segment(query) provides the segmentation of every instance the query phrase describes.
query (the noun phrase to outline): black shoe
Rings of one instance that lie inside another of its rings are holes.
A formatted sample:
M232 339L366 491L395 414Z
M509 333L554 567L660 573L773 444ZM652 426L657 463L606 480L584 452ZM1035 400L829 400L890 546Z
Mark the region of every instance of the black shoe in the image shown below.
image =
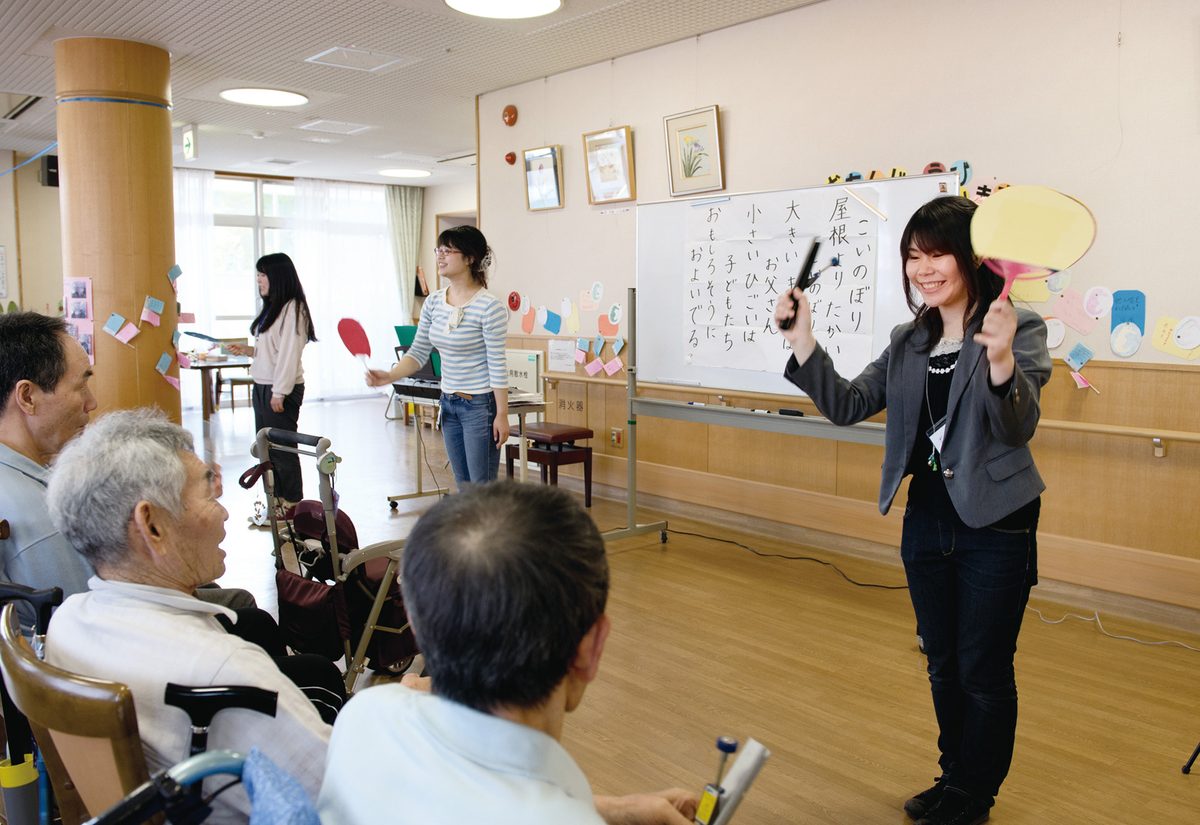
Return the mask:
M979 800L953 788L945 788L940 801L923 817L917 821L915 825L980 825L989 819L991 802Z
M939 803L945 791L945 777L938 777L933 786L915 795L904 803L903 808L906 814L914 820L922 818Z

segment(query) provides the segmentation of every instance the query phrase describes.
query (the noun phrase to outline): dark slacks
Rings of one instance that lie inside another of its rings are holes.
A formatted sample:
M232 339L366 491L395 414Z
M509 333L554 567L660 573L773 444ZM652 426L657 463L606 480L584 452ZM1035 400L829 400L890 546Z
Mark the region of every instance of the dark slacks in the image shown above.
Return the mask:
M252 392L252 400L256 432L266 427L298 432L298 417L304 394L304 384L299 384L284 398L283 413L276 413L269 407L273 388L269 385L255 383ZM303 499L303 486L299 458L296 454L272 449L269 456L273 466L276 496L294 503Z
M993 800L1008 772L1012 758L1017 716L1017 693L1013 666L1017 639L1031 587L1036 583L1036 520L1029 530L970 529L953 514L932 512L910 503L905 515L901 551L917 621L925 647L934 708L939 727L940 764L948 785L985 801Z

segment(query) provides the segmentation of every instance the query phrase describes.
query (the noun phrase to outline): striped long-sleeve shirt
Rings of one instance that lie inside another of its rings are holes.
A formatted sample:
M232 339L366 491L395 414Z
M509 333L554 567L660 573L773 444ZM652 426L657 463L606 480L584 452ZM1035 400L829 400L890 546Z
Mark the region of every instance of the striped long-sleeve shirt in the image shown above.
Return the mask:
M482 289L463 307L453 307L446 302L446 290L442 289L429 296L423 305L415 339L407 354L422 365L428 360L432 347L438 348L441 360L441 388L444 393L460 392L474 394L508 388L505 348L507 325L507 310L495 296Z

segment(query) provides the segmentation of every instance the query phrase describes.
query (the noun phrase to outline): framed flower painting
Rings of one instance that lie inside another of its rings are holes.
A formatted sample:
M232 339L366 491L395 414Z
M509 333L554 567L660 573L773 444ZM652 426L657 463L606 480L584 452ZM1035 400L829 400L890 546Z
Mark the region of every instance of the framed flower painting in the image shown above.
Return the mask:
M671 196L687 195L724 189L721 155L718 105L714 105L664 117L664 122L670 189Z

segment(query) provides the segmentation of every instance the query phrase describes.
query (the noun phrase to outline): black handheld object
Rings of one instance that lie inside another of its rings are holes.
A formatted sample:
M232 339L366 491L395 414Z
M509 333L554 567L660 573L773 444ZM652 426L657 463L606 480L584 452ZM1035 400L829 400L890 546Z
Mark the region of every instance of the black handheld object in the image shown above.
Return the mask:
M820 242L814 238L811 244L810 249L802 265L797 274L792 289L798 288L803 291L809 287L816 278L812 271L820 248ZM778 325L781 330L789 330L793 325L796 318L795 313L792 317L781 320ZM798 309L798 304L792 297L793 309ZM789 289L789 298L792 293Z

